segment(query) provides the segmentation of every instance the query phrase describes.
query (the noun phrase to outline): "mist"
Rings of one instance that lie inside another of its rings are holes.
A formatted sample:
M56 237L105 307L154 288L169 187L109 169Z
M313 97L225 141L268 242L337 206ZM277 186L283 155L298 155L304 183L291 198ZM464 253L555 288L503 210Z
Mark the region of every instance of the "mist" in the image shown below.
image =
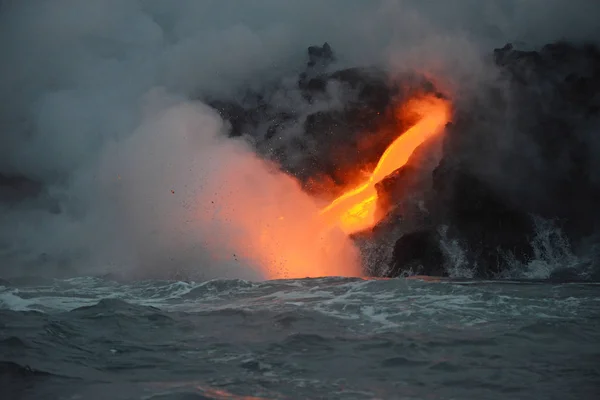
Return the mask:
M476 94L478 85L496 74L483 60L493 47L511 41L534 47L553 40L600 41L599 4L584 0L458 1L442 5L436 1L307 0L282 2L275 0L232 4L216 1L109 0L90 2L72 0L38 1L5 1L0 4L0 175L26 177L42 184L42 196L15 204L0 204L0 272L7 275L122 273L145 277L188 275L209 279L218 277L256 279L281 276L259 268L262 257L224 244L241 242L250 237L244 229L261 223L262 210L241 226L229 224L243 205L259 210L262 203L278 197L282 217L293 218L301 208L312 208L294 180L254 154L251 144L244 138L227 139L228 125L214 110L196 99L212 97L235 97L241 89L292 78L304 67L306 47L328 41L336 51L340 66L380 64L393 73L416 68L443 78L454 95ZM340 238L336 245L345 252L342 260L325 259L335 273L344 273L334 265L353 265L356 255L351 245ZM292 225L299 234L291 242L306 239L305 221L295 220ZM242 170L258 181L250 185ZM278 229L269 232L274 238L283 235Z

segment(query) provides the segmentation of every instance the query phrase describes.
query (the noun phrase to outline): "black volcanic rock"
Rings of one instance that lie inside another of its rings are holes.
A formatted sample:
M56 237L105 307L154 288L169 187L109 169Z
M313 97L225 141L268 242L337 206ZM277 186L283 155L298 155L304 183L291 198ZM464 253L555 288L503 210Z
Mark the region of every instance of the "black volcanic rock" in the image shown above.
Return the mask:
M336 61L336 59L332 49L326 41L322 47L318 46L310 46L307 51L309 60L307 63L306 71L301 73L298 79L298 87L302 89L306 98L310 98L309 91L324 91L326 87L327 83L326 79L323 79L322 76L330 65Z
M427 171L429 182L423 178L424 169L407 166L397 171L378 185L380 212L388 215L371 234L373 240L393 233L394 247L388 276L403 275L411 269L413 273L443 275L444 260L440 245L440 227L447 226L445 239L461 242L470 264L477 267L476 276L490 278L501 274L508 258L526 263L533 257L532 240L537 233L531 217L538 216L554 221L573 243L597 233L600 227L600 164L596 159L600 146L600 52L592 45L576 45L560 42L534 50L518 50L510 44L494 51L490 68L498 70L497 78L482 85L466 99L454 99L453 123L445 131L442 161ZM236 102L219 100L210 102L232 126L231 136L251 135L259 153L278 162L283 170L297 177L309 192L319 193L319 182L328 182L327 192L333 196L359 179L360 171L372 169L387 146L413 122L399 119L396 110L406 100L421 93L437 93L431 82L418 75L404 76L393 82L385 71L377 68L358 68L336 69L335 55L329 44L308 48L308 60L305 71L299 75L294 88L272 86L264 92L247 94ZM295 91L302 104L286 105L273 100L286 91ZM413 203L407 202L407 196L418 197Z
M463 170L448 168L442 163L434 172L434 189L437 195L436 205L438 216L450 226L450 234L460 238L468 245L472 262L478 265L479 276L489 278L501 272L505 256L509 253L517 259L523 261L528 260L532 256L531 241L535 233L533 223L529 214L515 205L499 194L491 187L472 174Z
M593 47L556 43L535 51L517 51L510 45L494 51L494 59L501 73L498 85L485 88L477 103L457 111L454 124L447 129L443 159L434 172L434 205L438 224L449 224L451 235L467 243L469 255L478 266L478 276L493 277L505 266L504 256L509 253L517 260L526 261L532 256L531 240L535 233L531 216L536 215L555 221L568 237L574 241L595 233L600 225L600 212L597 206L600 202L599 180L592 175L600 173L591 167L595 154L589 147L598 131L598 106L600 102L600 59L598 51Z
M422 231L416 231L404 234L395 243L392 255L392 263L386 275L388 277L394 277L409 273L419 275L448 276L444 269L444 256L440 248L440 239L434 232L427 230Z
M422 179L419 169L412 165L406 165L391 174L375 185L378 195L377 204L378 212L384 215L401 205L401 201L411 194L421 189Z
M385 72L377 68L352 68L335 70L335 56L330 46L326 43L322 46L312 46L308 48L308 61L306 69L298 78L296 87L273 87L263 93L247 93L238 101L215 99L207 101L231 125L230 136L253 135L258 151L266 157L275 159L285 171L298 177L308 191L320 190L314 186L314 182L331 182L329 195L336 195L335 190L340 190L356 182L363 170L372 168L385 149L410 122L397 118L394 108L417 93L432 92L434 88L430 82L419 76L405 76L401 82L391 82ZM301 94L302 106L288 107L270 100L280 94L295 91ZM292 138L282 139L284 131L294 126L300 133L295 132ZM334 98L330 92L330 87L335 91ZM307 110L301 113L298 108Z
M326 41L322 47L316 46L310 46L308 49L309 60L306 66L314 68L315 66L325 67L336 60L332 49Z

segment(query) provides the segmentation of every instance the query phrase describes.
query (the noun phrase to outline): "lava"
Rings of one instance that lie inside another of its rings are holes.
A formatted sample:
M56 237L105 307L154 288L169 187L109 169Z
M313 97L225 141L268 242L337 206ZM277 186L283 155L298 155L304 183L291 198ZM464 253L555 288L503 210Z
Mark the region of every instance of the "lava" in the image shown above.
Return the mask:
M359 252L349 234L373 226L376 222L377 193L374 185L405 164L418 146L442 130L449 118L450 108L447 101L432 96L419 98L409 102L403 109L420 117L417 123L400 135L386 150L366 182L341 196L324 209L319 208L314 198L303 190L296 179L282 172L274 165L261 159L240 142L228 141L211 147L209 160L215 160L215 168L203 182L201 193L196 204L199 208L197 214L202 220L202 236L207 246L226 263L249 266L266 279L298 278L332 276L362 276Z
M420 120L414 125L399 136L385 151L379 160L376 167L369 177L367 181L357 187L346 192L320 211L320 216L325 225L330 227L339 226L347 235L373 227L379 221L376 212L378 195L375 185L393 172L405 165L416 148L432 137L441 132L450 118L450 107L449 102L434 96L427 96L410 101L406 106L406 110L420 116Z

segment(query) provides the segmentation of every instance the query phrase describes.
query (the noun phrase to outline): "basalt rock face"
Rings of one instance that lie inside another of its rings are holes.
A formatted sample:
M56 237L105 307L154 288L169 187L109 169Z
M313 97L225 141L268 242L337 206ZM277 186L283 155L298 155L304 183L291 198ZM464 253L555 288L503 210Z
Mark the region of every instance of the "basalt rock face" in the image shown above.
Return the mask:
M284 170L296 176L304 185L307 191L317 193L325 187L330 195L339 194L340 190L359 181L363 170L372 169L385 149L395 138L398 132L408 128L411 122L397 117L397 107L416 93L433 92L433 85L421 76L405 76L401 82L391 82L385 72L375 67L353 68L334 70L335 54L326 42L323 46L311 46L308 50L309 61L293 87L277 87L263 93L248 93L237 102L217 100L209 100L210 104L231 124L230 136L248 135L252 137L259 153L278 162Z
M494 61L499 71L499 79L481 92L475 104L456 112L453 124L448 127L445 138L443 159L433 173L433 200L429 206L434 212L435 221L428 230L433 236L441 225L448 225L448 235L462 242L477 276L495 277L500 275L509 257L525 263L533 257L532 239L536 234L532 217L537 216L554 221L575 248L580 240L596 233L600 224L600 178L600 169L595 156L600 149L599 113L600 99L600 52L593 47L559 43L546 46L538 51L517 51L510 45L494 51ZM431 252L439 252L439 247L432 243ZM398 256L394 255L393 264L397 270Z
M439 245L439 237L435 232L428 230L421 230L403 234L394 244L391 264L385 273L385 277L394 277L411 274L418 275L445 276L446 272L444 268L445 262L445 257Z
M366 271L375 275L396 276L410 273L447 275L450 243L463 250L462 262L470 268L471 276L490 278L502 276L509 259L526 263L538 256L533 244L539 231L533 220L538 217L553 221L576 248L581 241L597 233L600 222L600 163L595 156L600 149L600 52L592 46L555 43L534 51L520 51L510 45L494 50L490 62L490 69L497 72L496 78L483 85L466 101L456 101L453 120L444 134L442 155L424 168L421 161L404 166L377 185L380 210L386 217L369 233L354 236L358 243L366 238L383 243L381 251L391 253L391 259L378 258L378 263L388 264ZM436 93L433 85L421 76L406 76L392 82L384 71L376 68L351 68L336 70L335 54L329 45L309 47L307 67L291 87L273 88L260 94L250 93L237 102L215 101L210 102L232 126L231 136L250 135L259 153L278 162L284 170L299 178L307 191L317 193L324 188L333 195L359 180L360 171L372 169L384 150L399 133L415 122L397 118L397 108L407 99L421 93Z
M515 167L529 180L540 182L541 191L529 195L530 201L526 205L528 211L550 218L556 218L567 234L575 239L593 233L598 227L600 213L596 211L600 195L600 170L595 162L600 142L600 51L592 46L573 46L563 42L546 46L534 55L529 52L519 52L508 46L495 52L496 61L509 77L513 100L520 111L515 118L515 124L537 152L538 160L529 158L524 165ZM522 178L519 182L526 186L528 182Z

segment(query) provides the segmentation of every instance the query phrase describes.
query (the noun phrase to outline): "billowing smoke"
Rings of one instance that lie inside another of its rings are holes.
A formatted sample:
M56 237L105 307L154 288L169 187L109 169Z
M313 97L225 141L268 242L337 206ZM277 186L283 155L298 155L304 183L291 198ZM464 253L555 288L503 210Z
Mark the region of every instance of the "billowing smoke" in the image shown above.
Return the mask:
M305 0L291 1L265 0L248 4L211 1L108 0L91 2L73 0L39 1L6 0L0 3L0 180L0 257L2 274L83 273L123 272L149 276L192 274L204 277L261 277L243 254L234 255L231 249L219 247L216 255L211 242L216 235L239 235L220 226L194 225L200 209L216 212L207 191L215 191L215 177L239 180L247 168L254 168L267 179L278 176L277 167L257 159L245 139L226 139L228 126L213 110L195 99L238 96L238 90L293 79L304 64L305 47L328 40L337 51L339 65L385 64L392 73L416 68L443 77L454 93L475 92L479 82L495 74L485 66L482 53L509 40L534 45L562 38L585 40L600 38L600 28L594 16L600 15L600 5L587 1L494 1L468 0L449 3L414 1ZM291 178L276 179L279 191L297 190ZM254 185L265 197L282 195L258 183ZM258 209L260 196L247 200ZM229 205L245 203L238 199Z

